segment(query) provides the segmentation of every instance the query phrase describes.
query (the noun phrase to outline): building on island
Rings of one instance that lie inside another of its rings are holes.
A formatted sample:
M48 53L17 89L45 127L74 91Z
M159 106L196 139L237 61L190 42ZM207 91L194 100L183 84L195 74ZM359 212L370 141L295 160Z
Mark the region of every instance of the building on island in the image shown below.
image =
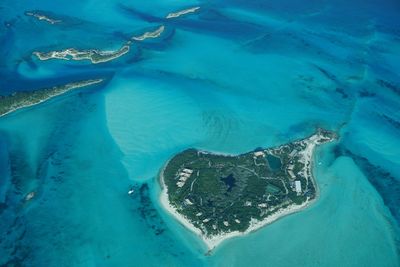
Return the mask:
M295 190L298 196L299 195L300 195L302 191L301 186L301 181L297 180L295 182Z
M193 170L191 169L185 168L181 171L187 173L188 174L192 174L193 172Z
M189 178L190 176L190 174L183 172L182 171L179 175L180 177L184 177Z
M288 170L288 173L292 179L295 179L296 177L292 170Z
M294 164L290 164L287 169L288 174L290 175L291 179L295 179L296 177L294 173L293 174Z
M254 152L254 156L257 157L265 157L265 153L262 151L256 151L258 152Z
M193 170L185 168L179 173L179 181L175 184L179 187L183 187L186 182L187 179L192 175L193 171Z
M297 156L297 150L295 149L289 154L289 158L293 158L296 154Z

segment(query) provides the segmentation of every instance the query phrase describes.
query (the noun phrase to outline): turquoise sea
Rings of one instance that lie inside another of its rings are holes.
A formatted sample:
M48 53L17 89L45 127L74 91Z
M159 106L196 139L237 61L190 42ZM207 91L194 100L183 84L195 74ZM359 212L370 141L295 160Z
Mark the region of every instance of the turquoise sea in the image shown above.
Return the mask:
M0 118L0 266L269 266L273 267L298 266L400 266L400 3L395 0L380 1L376 0L353 1L235 0L196 1L156 0L151 1L103 0L16 1L1 0L0 8L0 95L7 95L16 91L37 89L78 80L104 77L108 80L102 85L71 92L36 106L23 109ZM205 244L163 210L158 201L160 189L157 179L158 172L170 157L182 150L191 147L226 153L242 153L260 147L275 146L311 135L317 126L336 131L341 135L338 141L318 148L315 158L314 171L320 192L319 200L306 210L286 217L249 235L226 241L207 257ZM63 50L72 47L79 49L116 50L132 37L157 29L162 24L166 30L157 38L134 42L128 54L107 63L92 64L88 61L40 60L31 55L35 51ZM199 11L174 19L165 19L167 13L200 6ZM33 11L63 21L54 25L24 14ZM34 190L35 197L27 202L24 197ZM132 185L136 188L134 195L126 194Z

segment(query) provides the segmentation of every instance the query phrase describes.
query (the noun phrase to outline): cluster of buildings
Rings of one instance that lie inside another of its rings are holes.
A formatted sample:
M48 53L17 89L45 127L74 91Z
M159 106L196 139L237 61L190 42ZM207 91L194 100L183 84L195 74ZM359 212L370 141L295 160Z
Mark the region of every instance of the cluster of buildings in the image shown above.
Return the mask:
M293 174L294 164L289 164L287 170L288 173L292 179L295 179L296 177L294 173Z
M289 155L289 160L290 158L289 163L287 169L287 171L291 178L294 179L296 178L295 174L293 172L294 167L293 158L297 155L297 151L295 148Z
M254 152L254 159L258 158L259 157L265 157L265 153L262 151L258 151Z
M295 180L296 179L296 175L293 172L294 165L289 165L287 169L287 172L292 180L294 180L294 183L292 181L292 188L296 191L297 195L300 195L302 192L301 185L301 181L299 180Z
M301 181L299 180L295 180L296 179L296 176L293 171L294 167L293 159L298 153L298 152L295 148L289 155L290 160L287 169L287 173L289 174L290 178L296 181L292 184L292 188L296 191L297 195L300 195L302 192L301 185Z
M299 195L300 195L302 191L301 186L301 182L300 180L296 180L295 183L295 190L298 196Z
M176 184L179 188L183 187L187 180L192 175L193 171L193 170L186 168L184 168L179 174L179 179L177 183Z

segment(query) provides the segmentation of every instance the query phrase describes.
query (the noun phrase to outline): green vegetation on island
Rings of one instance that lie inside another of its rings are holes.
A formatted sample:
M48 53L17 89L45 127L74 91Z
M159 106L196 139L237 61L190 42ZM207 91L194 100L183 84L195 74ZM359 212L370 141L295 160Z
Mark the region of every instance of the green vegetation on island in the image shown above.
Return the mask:
M70 60L89 60L95 64L110 61L119 57L129 52L130 48L129 44L126 44L119 49L114 51L101 51L96 49L82 50L78 50L74 48L70 48L65 50L58 51L42 52L34 52L33 54L41 60L57 59Z
M169 161L161 173L161 180L163 184L163 190L167 190L169 205L195 227L201 230L202 234L207 238L233 232L244 232L250 228L254 222L260 222L283 209L288 209L306 204L317 197L316 187L312 174L312 161L314 146L333 140L337 136L332 132L321 129L309 138L289 143L275 148L257 150L236 156L210 153L193 149L189 149L178 154Z
M134 36L130 39L132 40L139 41L143 41L147 39L152 38L152 39L157 38L164 32L166 26L162 25L153 31L150 31L146 32L139 36Z
M128 53L133 41L143 41L150 38L152 39L157 38L164 32L165 26L162 25L153 31L146 32L141 35L131 37L120 49L112 51L102 51L97 49L93 49L79 50L75 48L70 48L63 50L44 52L35 51L33 54L42 61L52 59L72 60L76 61L85 60L90 60L94 64L108 62L120 57Z
M167 14L166 18L168 19L177 18L184 15L191 13L195 13L196 11L200 9L200 7L196 6L198 7L194 7L182 10L175 12L174 12Z
M40 89L32 91L24 91L16 92L10 95L4 96L0 96L0 116L2 116L19 109L26 107L35 105L45 101L56 96L63 94L71 90L88 86L100 83L104 81L104 79L92 79L90 80L86 80L75 82L69 83L64 85L56 86L49 88Z
M47 15L46 15L39 11L26 11L25 14L26 16L30 16L39 20L40 21L44 21L48 23L53 24L61 23L62 21L58 19L55 19L51 18Z
M97 49L86 49L82 50L74 48L70 48L62 50L58 50L50 51L46 52L38 51L33 52L33 55L37 57L38 59L43 61L51 59L74 60L74 61L85 60L90 60L94 64L108 62L120 57L128 53L133 42L134 41L143 41L147 39L154 39L160 37L165 30L165 26L161 25L156 29L152 31L147 31L142 34L138 36L133 36L117 50L109 51L104 51ZM51 24L55 24L63 21L60 20L53 19L48 16L44 15L43 12L35 11L26 11L25 14L26 16L30 16L42 21L45 21ZM169 13L166 17L168 19L178 18L179 17L191 13L197 12L201 7L193 7L176 12Z

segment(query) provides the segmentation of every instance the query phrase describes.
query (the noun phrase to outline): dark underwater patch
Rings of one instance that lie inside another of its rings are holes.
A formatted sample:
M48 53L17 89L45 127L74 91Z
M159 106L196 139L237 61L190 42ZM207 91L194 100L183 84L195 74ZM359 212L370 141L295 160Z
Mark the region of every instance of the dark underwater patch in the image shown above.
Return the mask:
M139 213L142 219L145 221L149 228L153 230L155 235L160 235L166 230L164 221L162 219L155 208L154 205L151 200L149 187L147 183L145 183L140 186L141 187L137 186L137 187L139 191L139 199L140 205L138 208Z
M313 66L318 69L325 77L332 81L337 82L337 78L336 76L325 69L319 66L315 65Z
M392 174L381 167L373 164L366 158L355 154L349 150L339 145L334 148L335 157L343 156L347 156L352 158L356 164L367 178L368 180L375 188L381 196L385 204L389 209L391 213L400 226L400 211L399 207L400 201L400 183L399 179L396 179Z
M382 116L385 120L386 121L392 126L397 129L400 129L400 121L398 121L384 114Z
M8 207L6 203L4 203L0 202L0 217L2 214L7 208Z
M23 214L20 215L20 211L22 211L18 206L12 205L14 206L8 205L5 209L0 218L0 232L2 233L2 237L0 240L0 266L27 266L26 263L29 259L31 255L31 249L28 244L26 246L25 236L27 232L26 228ZM15 198L15 193L13 190L9 190L9 195L8 199Z
M151 15L144 12L142 12L132 7L127 6L122 4L119 4L118 7L120 9L121 13L126 15L141 19L142 20L149 22L160 22L165 20L164 18L160 18L156 16Z
M366 89L362 89L364 90L359 91L358 95L362 98L367 98L374 97L377 95L374 93L366 90Z
M343 88L337 87L335 91L342 96L342 98L346 99L347 97L348 99L348 94L346 94Z
M376 82L379 86L389 89L393 92L400 95L400 87L391 82L390 82L382 79L378 79Z
M264 28L263 31L264 36L258 37L245 44L244 46L249 52L259 54L277 54L287 56L299 57L297 51L302 51L302 55L311 57L317 57L325 60L329 62L336 60L333 56L328 53L312 43L309 39L303 32L294 30L286 29L277 30L273 28Z
M177 28L183 28L196 33L203 33L216 36L220 38L224 38L232 40L236 40L240 39L243 40L255 38L266 30L257 25L245 22L238 21L224 16L213 10L208 10L202 12L197 19L195 18L188 18L177 20L171 20L167 23L176 27ZM209 15L210 11L214 14Z
M26 181L27 180L34 177L34 175L28 164L25 160L25 159L24 155L16 155L19 153L11 153L9 159L10 157L10 165L11 181L15 189L15 191L20 193L23 189L24 185Z
M16 24L17 20L18 19L14 19L5 21L4 22L3 24L5 28L11 28Z

